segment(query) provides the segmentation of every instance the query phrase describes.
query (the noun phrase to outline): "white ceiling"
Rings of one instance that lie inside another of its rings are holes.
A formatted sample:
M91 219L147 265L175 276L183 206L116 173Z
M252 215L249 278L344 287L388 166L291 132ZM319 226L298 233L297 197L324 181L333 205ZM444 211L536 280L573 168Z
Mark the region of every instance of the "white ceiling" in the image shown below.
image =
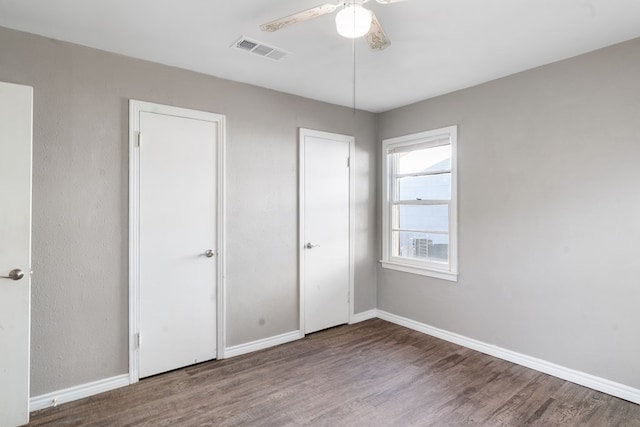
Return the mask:
M0 0L0 25L121 54L179 67L340 105L353 106L354 63L352 41L341 37L335 32L334 13L270 33L260 32L259 24L333 0L48 0ZM640 36L640 0L414 0L386 5L371 0L365 6L375 12L392 43L385 51L370 52L362 39L355 41L356 108L381 112ZM279 62L229 48L241 35L292 53Z

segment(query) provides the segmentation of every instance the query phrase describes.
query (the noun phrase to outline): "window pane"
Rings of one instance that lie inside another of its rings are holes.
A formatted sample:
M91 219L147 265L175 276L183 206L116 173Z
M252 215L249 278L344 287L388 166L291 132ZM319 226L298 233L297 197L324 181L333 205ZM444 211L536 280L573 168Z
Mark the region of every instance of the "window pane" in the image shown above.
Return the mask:
M397 221L393 221L398 226L393 228L429 231L439 231L447 233L449 230L449 224L448 205L396 205L394 208Z
M400 174L404 174L431 171L440 170L451 170L451 144L428 148L415 150L408 152L394 154L397 156L397 169L396 173Z
M450 200L451 196L451 173L444 173L444 174L420 176L410 176L397 179L397 184L398 192L396 200Z
M449 240L449 236L445 234L434 234L400 231L394 232L394 249L393 247L394 256L425 260L430 260L444 262L448 262Z

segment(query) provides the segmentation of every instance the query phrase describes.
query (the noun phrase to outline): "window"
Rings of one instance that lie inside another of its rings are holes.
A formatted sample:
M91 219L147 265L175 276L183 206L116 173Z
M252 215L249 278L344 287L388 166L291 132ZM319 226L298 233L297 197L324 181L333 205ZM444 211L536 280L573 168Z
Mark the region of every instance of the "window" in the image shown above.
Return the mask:
M389 139L383 141L383 189L384 193L383 222L383 267L391 269L456 281L457 277L457 186L456 161L457 126L445 128Z

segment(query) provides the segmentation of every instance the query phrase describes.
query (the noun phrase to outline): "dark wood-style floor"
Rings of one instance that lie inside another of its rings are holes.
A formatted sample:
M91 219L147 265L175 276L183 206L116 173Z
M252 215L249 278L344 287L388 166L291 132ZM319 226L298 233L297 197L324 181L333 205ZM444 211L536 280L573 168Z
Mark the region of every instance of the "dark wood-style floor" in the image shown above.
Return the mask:
M640 406L380 320L375 319L353 325L339 327L313 334L302 340L231 359L204 363L143 380L134 385L33 413L29 426L375 426L625 426L640 426Z

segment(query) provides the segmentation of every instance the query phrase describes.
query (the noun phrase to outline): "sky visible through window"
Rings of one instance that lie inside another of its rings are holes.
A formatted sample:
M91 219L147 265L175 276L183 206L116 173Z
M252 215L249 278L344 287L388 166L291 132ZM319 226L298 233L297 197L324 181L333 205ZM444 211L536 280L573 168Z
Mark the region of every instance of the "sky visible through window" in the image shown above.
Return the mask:
M416 150L398 154L398 169L397 173L402 174L443 169L450 169L451 165L451 146L449 144L435 147Z

